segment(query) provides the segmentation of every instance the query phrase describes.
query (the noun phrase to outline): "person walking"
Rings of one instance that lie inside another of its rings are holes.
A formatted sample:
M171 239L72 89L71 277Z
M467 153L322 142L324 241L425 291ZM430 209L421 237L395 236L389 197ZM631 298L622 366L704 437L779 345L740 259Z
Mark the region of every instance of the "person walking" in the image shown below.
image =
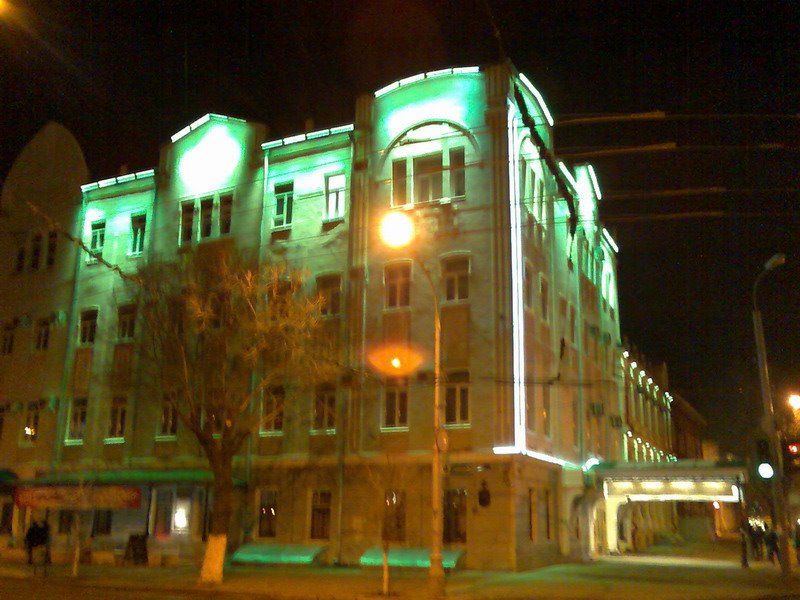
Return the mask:
M779 558L778 553L778 535L775 529L769 528L766 532L764 538L765 545L767 553L767 559L774 564L776 558Z
M39 543L41 536L40 528L38 522L34 520L31 523L26 533L24 540L28 557L27 561L29 565L33 565L33 550Z

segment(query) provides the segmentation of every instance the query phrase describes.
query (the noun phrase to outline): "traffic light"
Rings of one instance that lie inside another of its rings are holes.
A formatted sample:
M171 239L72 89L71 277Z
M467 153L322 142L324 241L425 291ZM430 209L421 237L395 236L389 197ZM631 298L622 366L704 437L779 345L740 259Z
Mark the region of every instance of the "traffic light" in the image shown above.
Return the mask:
M782 445L783 449L783 464L785 474L800 471L800 441L784 441Z
M765 439L759 439L756 444L757 454L757 463L756 461L758 475L763 479L770 480L774 475L774 465L771 455L769 442Z

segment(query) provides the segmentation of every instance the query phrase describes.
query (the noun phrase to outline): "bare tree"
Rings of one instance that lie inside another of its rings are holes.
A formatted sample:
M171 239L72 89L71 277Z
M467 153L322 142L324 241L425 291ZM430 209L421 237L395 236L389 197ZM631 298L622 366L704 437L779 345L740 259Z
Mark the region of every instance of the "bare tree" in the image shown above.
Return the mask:
M213 499L209 535L200 575L201 582L221 583L224 559L233 509L233 459L263 419L282 419L287 389L297 394L308 386L333 376L336 369L318 334L321 299L304 293L302 274L281 264L258 264L227 246L217 246L179 255L174 262L145 265L137 275L141 286L144 327L142 355L148 359L163 401L174 410L179 421L195 435L213 471Z

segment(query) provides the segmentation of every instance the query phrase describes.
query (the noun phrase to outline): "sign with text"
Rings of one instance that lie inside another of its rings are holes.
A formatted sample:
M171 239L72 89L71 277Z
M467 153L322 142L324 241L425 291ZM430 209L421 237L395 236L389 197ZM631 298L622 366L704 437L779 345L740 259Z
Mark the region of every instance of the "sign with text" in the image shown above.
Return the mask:
M20 507L47 509L89 510L94 509L135 509L141 506L141 492L138 487L130 486L101 485L95 486L90 485L82 486L74 486L44 486L18 487L15 491L15 503Z

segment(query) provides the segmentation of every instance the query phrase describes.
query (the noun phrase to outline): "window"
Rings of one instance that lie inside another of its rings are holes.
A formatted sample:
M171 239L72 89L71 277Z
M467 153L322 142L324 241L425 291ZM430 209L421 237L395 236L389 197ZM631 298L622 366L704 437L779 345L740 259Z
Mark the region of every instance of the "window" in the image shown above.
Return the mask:
M169 535L172 530L172 517L173 511L174 493L173 489L162 489L154 490L156 504L153 527L153 531L156 537Z
M469 296L469 281L470 261L468 257L460 257L445 260L443 266L443 273L445 288L445 299L448 301L467 300Z
M463 147L449 149L450 169L450 197L463 197L465 194L465 152Z
M392 164L392 206L400 206L408 203L407 190L407 169L406 158L394 160Z
M572 418L573 444L577 446L579 442L579 436L580 430L579 421L580 417L578 407L578 403L577 399L573 399L572 404L572 409L571 413Z
M93 222L91 225L90 250L95 260L98 258L102 257L103 250L105 239L105 232L106 224L104 220Z
M219 231L220 235L227 235L231 233L232 215L233 195L230 194L220 196L219 205Z
M162 402L161 411L161 418L158 433L159 436L174 437L177 432L178 421L176 408L168 398L164 398Z
M42 237L41 233L36 233L32 235L31 252L31 262L30 267L33 271L39 269L42 246Z
M201 238L206 238L211 236L212 232L213 202L213 198L207 198L200 201L200 234Z
M386 291L386 308L392 308L409 306L410 302L410 263L397 263L385 266L384 280Z
M530 431L535 431L536 427L535 395L535 388L533 385L529 385L526 390L525 402L526 414L526 428ZM532 375L528 373L526 376L526 381L533 381Z
M448 374L445 389L445 424L452 425L469 423L469 376L468 372L454 372Z
M465 489L462 488L446 490L444 498L443 523L443 539L444 543L465 543L467 539L466 519L467 515L467 494Z
M127 305L118 307L118 338L122 340L129 340L133 338L135 334L135 328L137 312L137 309L136 305Z
M181 244L191 244L194 239L194 213L195 211L193 202L186 202L181 205Z
M386 381L383 426L387 428L402 427L407 427L408 421L407 409L408 397L408 386L407 379L390 379Z
M330 385L325 385L317 388L315 398L313 421L313 429L318 430L331 430L335 429L336 390L334 386Z
M549 287L547 279L540 275L539 284L539 290L541 306L541 318L546 321L549 317Z
M57 249L57 231L49 231L48 234L47 250L46 263L47 267L51 267L55 264L55 260Z
M262 402L261 432L278 432L282 431L285 401L285 389L281 386L272 388L266 391L263 397Z
M110 419L108 435L109 438L125 438L125 427L127 404L127 399L124 397L115 397L112 401L110 415Z
M533 305L533 298L534 292L533 285L532 268L527 262L524 267L523 294L523 300L525 308L531 309Z
M60 534L70 534L72 531L75 518L75 512L72 510L59 510L57 533Z
M569 338L572 344L575 344L576 340L576 309L574 305L570 305L569 312Z
M111 535L112 515L112 510L95 510L93 515L92 530L92 536L105 535Z
M26 242L27 244L26 236L20 234L17 238L17 250L14 271L18 273L23 271L25 266L26 258Z
M0 535L12 533L13 515L13 510L14 504L11 502L4 502L0 510Z
M551 427L551 406L550 385L546 383L542 385L542 413L543 431L545 436L550 437L552 436Z
M442 157L441 153L437 154L413 158L414 179L414 202L419 203L428 202L442 198L442 176L443 172Z
M345 192L346 178L344 174L329 175L326 179L326 205L324 219L329 220L340 219L344 217L345 209Z
M382 537L384 541L404 542L406 537L405 529L406 517L406 501L405 492L401 490L389 490L385 492Z
M2 339L0 339L0 355L9 355L13 353L15 330L15 326L12 322L4 326L2 333Z
M5 421L5 419L6 407L2 406L0 406L0 440L2 440Z
M23 439L31 444L36 441L38 436L38 429L40 413L40 403L37 401L32 401L27 404L27 407L23 429Z
M321 310L321 314L331 316L340 314L340 298L341 294L340 290L341 284L339 275L329 275L317 278L317 285L318 293L322 299L323 303Z
M293 182L277 185L276 184L274 190L275 196L275 210L273 220L273 227L287 227L291 225L292 221L293 195Z
M93 344L95 341L97 327L98 309L89 309L81 312L80 325L80 344Z
M535 542L543 542L553 540L553 533L551 525L551 497L550 490L531 488L529 491L529 523L530 539Z
M50 329L50 323L49 319L40 319L36 321L35 342L35 349L41 351L48 349L49 345Z
M260 496L260 500L258 530L258 536L263 537L272 538L276 537L277 529L277 491L273 490L261 490Z
M146 215L141 214L131 216L131 231L130 254L133 255L139 255L143 252L144 248L146 229Z
M310 535L311 539L329 539L330 535L331 501L331 493L328 491L315 491L312 496L311 519L311 526Z
M72 401L67 435L67 439L72 440L83 440L85 431L87 416L87 398L74 398Z

